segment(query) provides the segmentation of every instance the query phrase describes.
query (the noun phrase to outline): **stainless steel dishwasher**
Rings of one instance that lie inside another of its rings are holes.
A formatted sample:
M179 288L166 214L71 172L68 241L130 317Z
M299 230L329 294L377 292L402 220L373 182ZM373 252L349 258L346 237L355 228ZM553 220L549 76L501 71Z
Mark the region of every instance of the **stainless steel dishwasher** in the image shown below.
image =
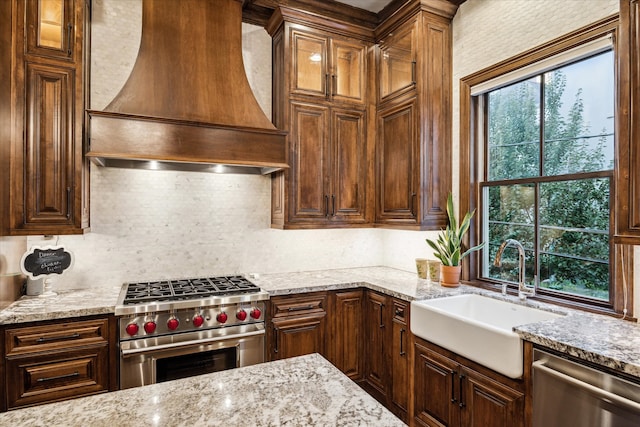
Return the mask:
M552 354L536 349L534 353L533 374L533 427L640 427L640 383L635 383Z

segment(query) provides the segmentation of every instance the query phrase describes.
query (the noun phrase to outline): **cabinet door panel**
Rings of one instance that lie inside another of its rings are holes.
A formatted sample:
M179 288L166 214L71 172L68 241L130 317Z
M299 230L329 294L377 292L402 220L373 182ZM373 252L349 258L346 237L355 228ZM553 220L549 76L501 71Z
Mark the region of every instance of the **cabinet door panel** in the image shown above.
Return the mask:
M69 60L73 60L76 31L73 0L28 0L26 4L27 22L26 34L27 46L27 53L43 56Z
M415 348L414 377L414 413L417 420L429 426L455 426L459 421L459 415L458 400L459 394L457 386L459 379L457 372L459 364L416 343Z
M291 92L295 93L327 97L328 93L328 43L327 38L293 30L291 33L291 39L293 75Z
M27 105L26 120L28 124L26 133L25 188L27 196L24 217L26 226L42 223L49 225L73 225L74 165L74 151L73 100L70 95L74 93L74 70L27 63L27 84L26 93Z
M395 300L393 301L394 311L394 317L392 323L393 330L392 339L392 376L390 390L391 403L395 406L391 409L406 422L407 408L408 410L410 384L409 383L409 348L410 344L409 333L409 327L406 321L409 317L408 311L409 307L406 303Z
M324 354L324 324L325 314L311 316L288 318L273 321L273 339L271 360L275 360L314 353Z
M415 21L395 34L388 37L380 43L379 80L379 99L382 100L392 95L401 93L405 90L414 88L416 77L415 61L416 57L415 53L416 45L415 41L416 25Z
M387 347L389 344L387 337L387 327L392 327L386 324L388 320L386 313L386 308L388 305L386 296L369 291L366 296L364 313L366 318L365 347L366 360L365 375L365 379L369 385L373 387L381 396L386 397L387 393L388 359L388 352Z
M363 103L365 90L364 86L365 80L365 49L362 45L339 40L332 40L332 60L333 70L331 86L331 90L332 98L337 101Z
M332 114L333 146L333 188L331 194L331 216L336 219L357 222L365 222L365 195L367 158L366 153L365 118L365 112L333 109Z
M408 102L379 113L378 126L377 197L376 218L377 222L405 222L409 224L415 224L417 216L415 211L417 206L416 181L417 168L416 111L415 98Z
M640 145L638 141L640 137L640 4L633 0L622 0L620 4L619 92L617 117L619 133L617 137L616 194L616 228L617 240L621 243L640 244L640 184L640 171L637 166L640 162Z
M291 164L292 183L291 206L291 219L315 219L325 220L328 213L328 194L326 181L328 172L328 137L327 133L328 125L328 108L294 103L292 107L292 123L291 142L293 153L293 158Z
M424 103L427 112L421 119L421 133L420 142L422 146L421 161L420 200L421 204L418 209L421 213L420 222L434 229L440 229L445 227L447 223L446 204L447 197L451 189L451 100L451 85L445 82L452 82L450 61L451 47L450 26L437 22L427 22L424 27L425 41L429 54L424 57L425 74L422 97L430 101Z
M503 385L472 370L463 368L461 372L465 379L461 393L463 397L462 418L462 425L470 427L482 427L486 426L505 427L515 427L524 426L524 394Z
M334 346L333 355L333 362L339 369L353 380L360 380L363 376L362 344L363 342L363 322L362 315L363 293L362 289L357 291L337 292L335 295L335 306L332 316L334 320L333 331L333 337L329 343L330 345Z

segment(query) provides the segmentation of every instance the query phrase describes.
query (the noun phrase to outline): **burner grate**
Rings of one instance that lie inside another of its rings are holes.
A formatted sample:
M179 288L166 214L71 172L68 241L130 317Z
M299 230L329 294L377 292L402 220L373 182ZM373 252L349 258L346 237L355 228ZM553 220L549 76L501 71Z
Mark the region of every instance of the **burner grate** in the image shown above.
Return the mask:
M204 278L184 279L161 281L130 283L129 282L123 304L127 305L153 301L170 301L194 299L207 297L259 292L260 288L248 280L243 276L219 276L221 277Z

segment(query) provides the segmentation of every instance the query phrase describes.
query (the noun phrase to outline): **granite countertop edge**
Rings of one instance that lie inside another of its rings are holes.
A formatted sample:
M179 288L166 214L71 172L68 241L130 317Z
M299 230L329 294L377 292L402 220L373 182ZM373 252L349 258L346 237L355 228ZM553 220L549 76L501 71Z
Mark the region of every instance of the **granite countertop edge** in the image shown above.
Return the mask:
M406 426L403 422L320 355L318 353L201 375L59 402L13 410L0 414L0 425L62 425L70 427L91 426L95 427L172 425L177 426L262 425L363 425Z
M521 301L515 296L503 296L499 292L463 285L457 288L446 288L417 278L416 274L388 267L365 267L359 268L266 274L250 276L251 280L274 297L312 292L349 290L364 287L408 302L468 293L475 293L565 315L558 319L519 326L514 329L523 339L542 346L640 378L640 325L607 316L592 314L531 300ZM0 312L0 326L4 325L106 314L113 314L120 287L115 288L61 291L58 296L46 298L25 296Z

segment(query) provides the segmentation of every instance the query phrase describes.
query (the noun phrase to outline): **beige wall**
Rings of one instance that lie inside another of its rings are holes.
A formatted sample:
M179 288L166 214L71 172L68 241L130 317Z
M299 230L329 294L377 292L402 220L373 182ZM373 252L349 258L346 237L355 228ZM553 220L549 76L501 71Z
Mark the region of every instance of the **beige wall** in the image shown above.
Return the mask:
M26 250L26 238L22 237L0 237L0 309L8 305L18 297L25 279L19 267L21 258Z

